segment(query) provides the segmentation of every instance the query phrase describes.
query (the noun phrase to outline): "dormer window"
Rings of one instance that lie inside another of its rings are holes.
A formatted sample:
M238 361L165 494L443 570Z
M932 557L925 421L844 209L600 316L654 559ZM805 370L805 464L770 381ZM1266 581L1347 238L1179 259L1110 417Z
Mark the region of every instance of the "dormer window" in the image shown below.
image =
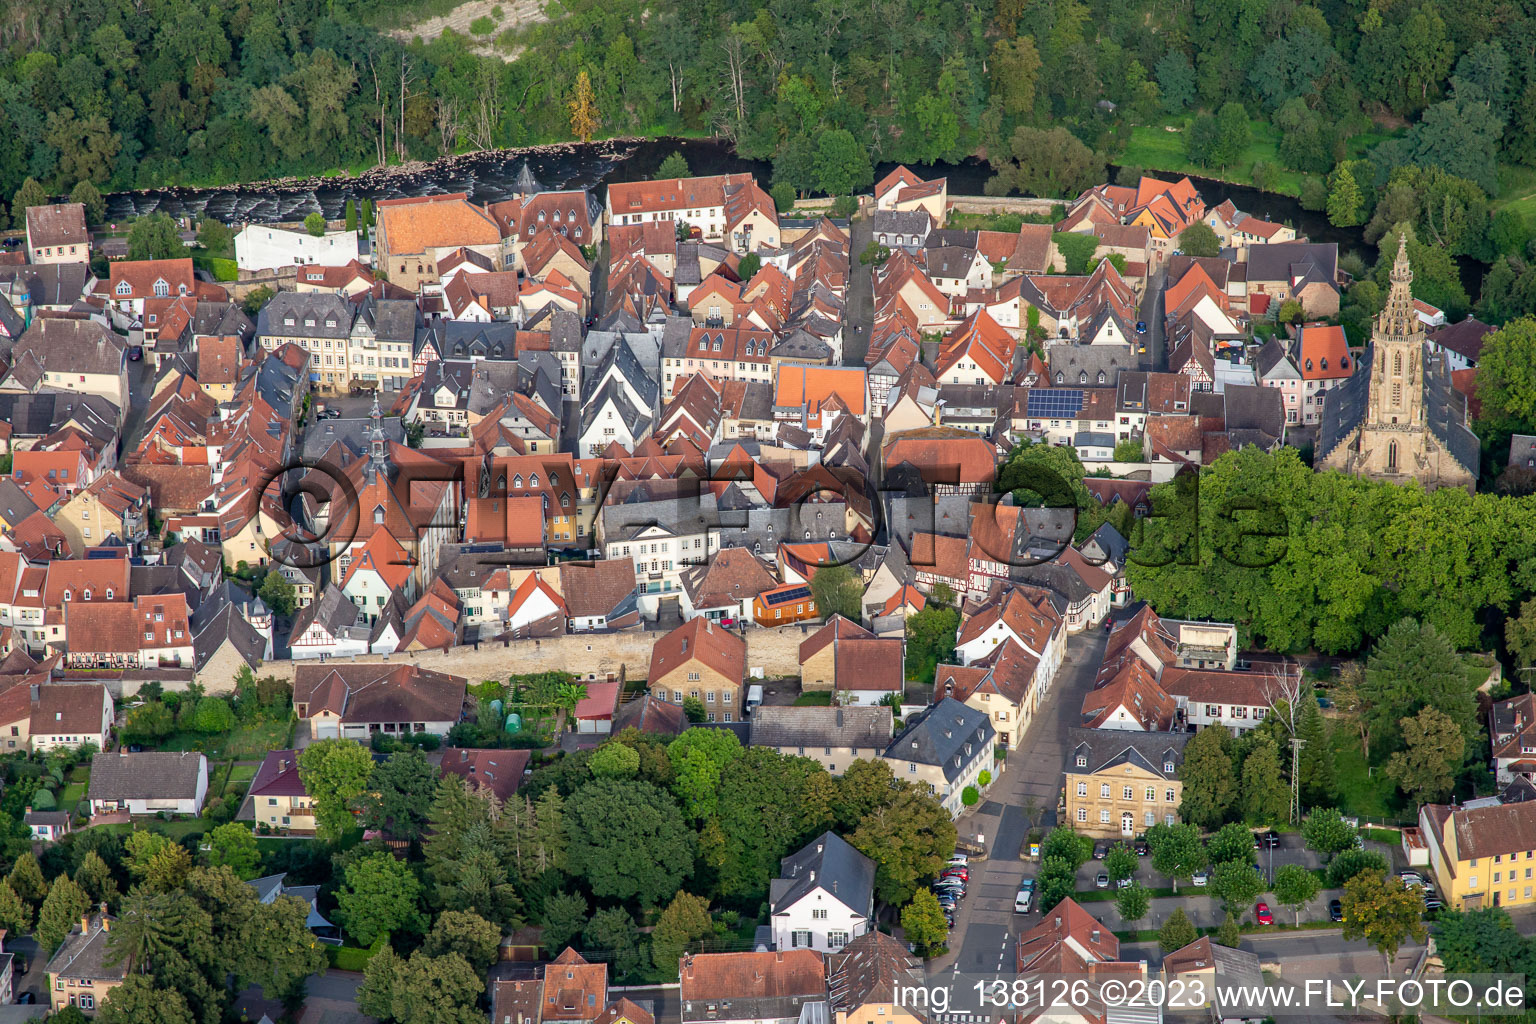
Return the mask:
M1174 762L1165 760L1163 764L1163 770L1165 774L1171 774L1174 772L1175 768Z
M517 489L521 489L523 485L521 474L515 474L513 480L513 487Z
M83 596L86 601L90 601L93 595L91 589L87 588L83 591Z
M1080 384L1087 384L1087 375L1086 371L1080 371Z
M530 474L529 483L531 487L535 487L539 486L539 479L537 473Z
M170 293L169 284L162 279L157 279L153 286L153 291L156 297L167 297Z
M1086 756L1080 754L1076 756L1075 762L1077 767L1086 767L1087 763Z
M114 589L110 587L106 591L106 599L110 601L114 599Z
M373 513L373 520L375 524L383 524L385 517L385 513L382 505L376 507Z
M63 594L63 601L68 602L72 600L72 590L66 589Z
M1103 385L1106 383L1106 374L1101 370L1098 374L1098 384Z
M123 280L118 283L115 290L118 295L127 296L132 294L132 286L127 280Z

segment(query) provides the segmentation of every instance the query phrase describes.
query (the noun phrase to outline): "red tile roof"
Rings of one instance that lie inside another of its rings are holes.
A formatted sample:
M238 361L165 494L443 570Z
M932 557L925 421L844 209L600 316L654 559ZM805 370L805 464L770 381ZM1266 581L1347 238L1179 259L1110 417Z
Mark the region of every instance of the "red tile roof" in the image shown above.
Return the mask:
M716 626L706 618L698 617L676 628L657 641L653 647L648 677L649 683L655 683L669 673L695 660L729 680L740 682L745 676L746 647L744 640L731 631Z

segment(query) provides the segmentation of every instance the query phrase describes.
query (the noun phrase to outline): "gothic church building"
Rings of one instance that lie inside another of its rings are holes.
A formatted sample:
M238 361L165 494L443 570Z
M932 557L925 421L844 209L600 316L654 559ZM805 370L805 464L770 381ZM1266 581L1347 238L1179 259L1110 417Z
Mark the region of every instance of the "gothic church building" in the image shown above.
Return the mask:
M1417 479L1427 490L1446 486L1475 490L1480 458L1480 444L1468 426L1465 397L1452 389L1448 371L1440 358L1426 355L1424 328L1415 313L1411 291L1412 273L1403 236L1392 270L1388 302L1375 324L1364 370L1324 395L1324 406L1315 451L1315 466L1400 483Z

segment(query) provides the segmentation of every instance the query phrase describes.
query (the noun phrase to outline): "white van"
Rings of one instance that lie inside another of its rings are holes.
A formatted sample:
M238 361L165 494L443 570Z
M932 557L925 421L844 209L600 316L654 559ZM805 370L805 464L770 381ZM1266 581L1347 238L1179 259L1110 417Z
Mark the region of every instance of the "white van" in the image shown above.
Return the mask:
M1014 908L1017 913L1028 913L1032 907L1033 890L1021 888L1016 895L1015 904Z
M762 704L764 695L763 686L754 684L748 687L747 695L744 710L745 715L750 715L758 707Z

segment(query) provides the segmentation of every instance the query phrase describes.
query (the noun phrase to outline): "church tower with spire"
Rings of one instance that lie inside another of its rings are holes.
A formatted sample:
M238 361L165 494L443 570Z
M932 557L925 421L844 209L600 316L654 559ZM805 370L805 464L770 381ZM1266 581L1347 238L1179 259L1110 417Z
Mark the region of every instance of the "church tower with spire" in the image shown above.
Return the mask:
M1477 439L1466 425L1466 399L1451 387L1449 375L1439 359L1426 356L1426 334L1414 308L1411 286L1413 277L1403 234L1392 268L1387 302L1373 327L1369 368L1326 394L1315 454L1316 467L1400 482L1417 480L1429 489L1445 486L1475 488L1480 455Z

